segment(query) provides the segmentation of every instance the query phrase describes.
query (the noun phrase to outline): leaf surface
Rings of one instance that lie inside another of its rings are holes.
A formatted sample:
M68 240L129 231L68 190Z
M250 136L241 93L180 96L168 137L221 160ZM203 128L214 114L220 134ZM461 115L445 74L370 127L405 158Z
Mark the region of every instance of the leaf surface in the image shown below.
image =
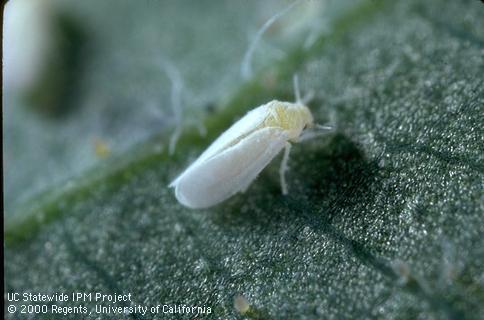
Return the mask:
M174 156L167 155L168 132L152 137L95 169L21 208L6 221L5 279L7 292L81 292L132 293L134 305L178 304L211 306L213 312L206 318L223 319L242 318L232 304L235 296L244 295L251 307L245 318L280 319L339 319L343 318L428 319L475 319L484 318L483 261L483 142L484 7L479 1L436 1L361 2L332 21L331 32L319 35L311 47L297 46L282 60L261 68L253 79L237 88L228 99L220 95L221 107L206 117L207 138L201 138L194 130L184 133ZM292 77L297 72L303 92L314 91L314 98L309 104L317 122L331 124L337 129L331 134L293 147L287 179L290 193L286 198L279 193L278 160L272 162L247 191L214 208L193 211L179 206L167 184L222 131L246 111L273 98L293 100ZM133 319L148 319L154 316L132 314Z

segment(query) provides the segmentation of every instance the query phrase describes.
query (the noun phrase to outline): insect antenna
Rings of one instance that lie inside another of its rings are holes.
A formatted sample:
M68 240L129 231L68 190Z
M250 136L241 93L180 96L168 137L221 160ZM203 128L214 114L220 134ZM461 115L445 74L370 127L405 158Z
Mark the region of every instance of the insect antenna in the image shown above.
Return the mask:
M299 83L299 78L297 73L293 75L293 88L295 96L296 102L296 103L305 105L311 101L314 97L314 92L315 91L311 90L304 95L304 97L301 97L301 95Z
M296 102L298 103L302 103L300 91L299 84L299 79L297 74L294 74L293 77L293 88L295 96Z

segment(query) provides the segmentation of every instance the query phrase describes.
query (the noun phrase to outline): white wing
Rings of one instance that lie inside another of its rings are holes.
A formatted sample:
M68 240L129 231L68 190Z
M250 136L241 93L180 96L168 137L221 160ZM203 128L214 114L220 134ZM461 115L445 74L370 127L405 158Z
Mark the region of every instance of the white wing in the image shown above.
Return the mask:
M202 208L211 206L223 201L248 186L267 165L283 148L287 139L287 134L283 129L270 127L257 130L252 133L234 145L209 158L202 162L197 161L184 172L174 183L176 196L179 202L191 208Z
M228 129L219 136L202 154L196 161L203 161L218 153L229 146L240 140L240 137L246 136L256 129L268 116L267 106L271 103L269 102L250 111L243 117L236 122Z
M244 117L243 117L236 122L216 139L192 164L178 177L170 184L170 187L175 186L185 173L193 166L195 166L211 157L220 153L225 149L238 143L241 138L248 136L266 119L269 113L268 111L268 107L273 101L249 111Z

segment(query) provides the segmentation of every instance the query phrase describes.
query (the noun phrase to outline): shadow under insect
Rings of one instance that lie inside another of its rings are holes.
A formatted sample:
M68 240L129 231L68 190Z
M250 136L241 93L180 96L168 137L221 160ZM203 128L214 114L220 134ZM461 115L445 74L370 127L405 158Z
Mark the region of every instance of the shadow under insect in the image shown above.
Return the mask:
M347 137L339 133L327 137L295 145L291 153L287 175L287 179L289 186L289 194L285 196L281 194L278 171L279 156L266 168L245 193L238 194L233 198L215 208L212 218L215 223L238 226L245 225L270 225L281 219L285 220L302 219L301 210L306 215L310 215L314 218L322 219L328 224L342 210L363 201L371 201L372 195L372 188L378 168L377 164L366 160L358 146Z
M355 143L342 134L335 134L324 147L318 143L308 144L295 158L292 166L292 179L300 182L283 202L291 208L291 203L297 202L299 209L303 208L302 204L307 204L313 208L305 208L315 214L321 213L330 221L336 215L344 209L348 209L362 202L371 202L373 197L372 191L377 180L378 166L376 162L368 161Z

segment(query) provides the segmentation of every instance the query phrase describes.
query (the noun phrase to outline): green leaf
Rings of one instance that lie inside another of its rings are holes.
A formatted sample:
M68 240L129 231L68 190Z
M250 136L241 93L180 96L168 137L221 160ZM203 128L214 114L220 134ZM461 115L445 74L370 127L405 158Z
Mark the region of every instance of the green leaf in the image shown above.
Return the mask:
M174 156L168 155L169 129L131 146L128 152L117 154L68 183L25 203L6 218L5 287L7 292L81 292L132 293L132 305L185 304L212 307L212 313L206 318L301 319L380 318L389 319L478 319L484 317L483 263L484 251L482 215L484 208L482 191L484 143L482 123L484 100L484 7L479 1L411 1L396 2L362 1L331 20L330 33L320 33L314 45L305 48L295 37L293 49L284 59L262 66L250 82L238 86L229 97L220 91L212 91L221 105L205 119L208 136L202 139L195 130L185 130ZM289 196L280 195L277 159L265 169L248 191L208 210L188 210L178 204L167 184L219 134L246 111L274 98L293 100L292 75L298 73L303 93L312 90L315 95L309 106L318 122L335 125L335 133L294 146L289 163ZM233 300L242 295L250 306L243 316ZM115 315L97 315L90 318L119 318ZM133 318L154 318L150 315L131 314ZM88 301L85 305L92 309L96 303Z

